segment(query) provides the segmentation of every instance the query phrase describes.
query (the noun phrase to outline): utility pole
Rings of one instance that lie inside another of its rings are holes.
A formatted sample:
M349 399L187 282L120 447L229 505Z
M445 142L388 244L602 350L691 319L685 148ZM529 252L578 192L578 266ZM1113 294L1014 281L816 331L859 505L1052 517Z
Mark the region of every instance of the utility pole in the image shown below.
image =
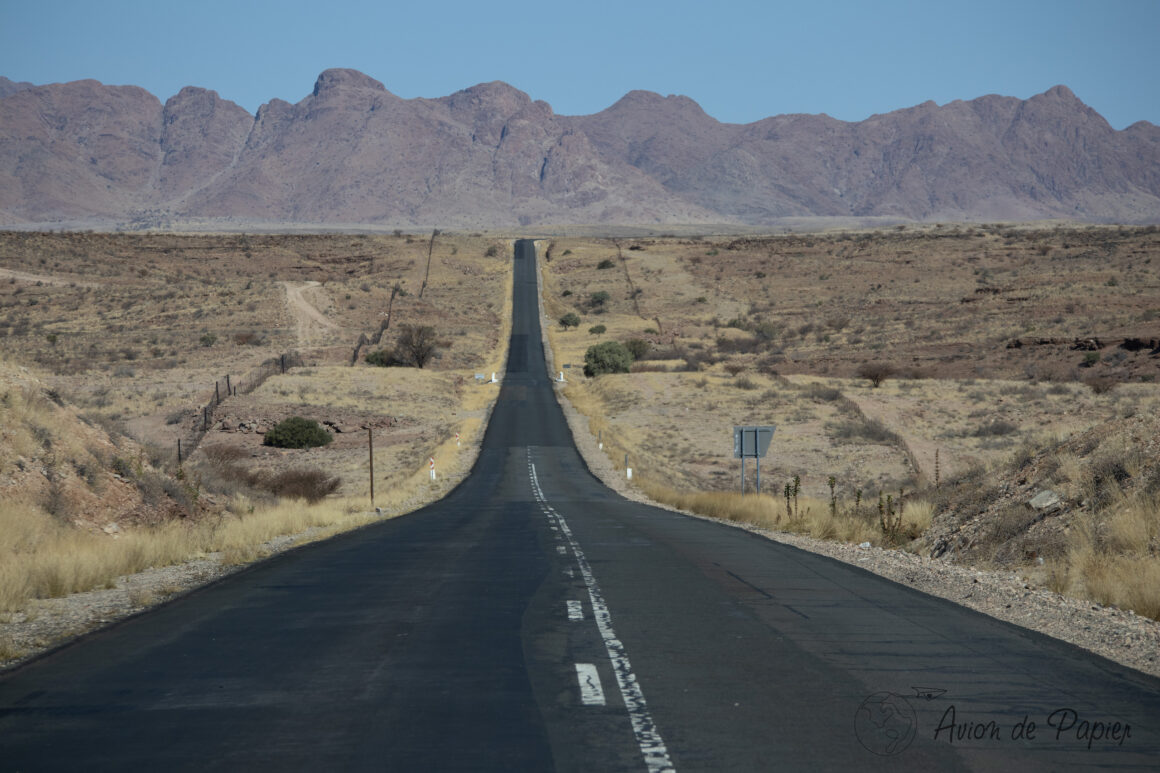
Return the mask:
M430 238L425 276L419 292L419 298L422 299L428 280L432 256L433 247L435 239L440 233L440 229L434 229Z

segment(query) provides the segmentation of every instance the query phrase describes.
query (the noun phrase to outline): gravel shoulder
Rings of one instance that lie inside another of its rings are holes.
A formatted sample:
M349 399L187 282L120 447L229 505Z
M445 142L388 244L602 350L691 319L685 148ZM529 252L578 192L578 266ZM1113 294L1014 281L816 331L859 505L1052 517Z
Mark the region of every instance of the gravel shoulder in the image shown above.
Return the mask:
M775 541L850 564L928 594L939 597L990 616L1066 642L1140 672L1160 677L1160 623L1127 611L1063 595L1033 586L1014 573L983 570L901 551L874 547L865 549L850 543L820 540L797 534L775 531L747 524L711 519L654 502L631 485L598 446L585 418L557 391L557 396L579 451L591 471L608 487L633 501L746 530ZM556 369L547 336L548 320L540 309L545 350L553 373Z
M872 547L865 549L850 543L820 540L797 534L775 531L748 524L711 519L654 502L632 487L599 448L587 427L587 421L564 398L560 400L577 445L590 470L610 488L629 499L683 514L746 530L772 540L856 566L899 583L964 606L987 615L1056 638L1143 673L1160 677L1160 623L1127 611L1063 595L1033 586L1014 573L982 570L897 550Z

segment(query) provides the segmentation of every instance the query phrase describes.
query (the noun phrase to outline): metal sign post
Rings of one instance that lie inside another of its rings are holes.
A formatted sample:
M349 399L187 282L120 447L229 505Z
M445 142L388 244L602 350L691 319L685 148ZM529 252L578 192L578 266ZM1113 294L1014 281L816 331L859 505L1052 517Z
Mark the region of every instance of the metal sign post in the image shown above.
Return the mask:
M745 459L755 458L757 466L756 493L760 493L760 459L766 455L776 428L775 426L734 426L734 458L741 458L741 493L745 494Z

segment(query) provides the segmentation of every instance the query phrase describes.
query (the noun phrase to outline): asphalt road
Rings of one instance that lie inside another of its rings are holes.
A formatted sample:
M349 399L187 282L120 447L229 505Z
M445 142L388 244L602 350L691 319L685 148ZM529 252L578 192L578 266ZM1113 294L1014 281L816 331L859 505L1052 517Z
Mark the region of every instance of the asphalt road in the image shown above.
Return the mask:
M532 244L519 242L515 258L514 319L508 370L476 469L448 498L424 510L292 552L70 645L0 678L0 771L67 770L474 770L517 771L1001 770L1156 769L1160 755L1160 682L1073 648L835 562L720 525L627 502L598 484L579 459L555 400L541 350Z

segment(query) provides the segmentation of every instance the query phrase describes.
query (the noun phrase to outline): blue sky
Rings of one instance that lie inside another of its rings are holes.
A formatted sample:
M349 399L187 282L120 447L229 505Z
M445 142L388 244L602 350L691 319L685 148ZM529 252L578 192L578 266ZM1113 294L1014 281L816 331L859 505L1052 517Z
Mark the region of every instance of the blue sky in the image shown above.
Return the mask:
M934 99L938 104L995 93L1024 99L1062 82L1118 129L1143 119L1160 125L1160 0L983 0L756 2L741 0L642 2L478 2L240 0L185 2L165 0L0 0L0 75L37 84L91 78L107 83L141 85L163 101L188 84L210 88L251 111L275 96L295 103L309 93L318 74L328 67L352 67L371 75L401 97L439 97L483 81L504 80L566 115L597 113L634 88L690 96L718 120L743 123L782 113L824 113L849 122Z

